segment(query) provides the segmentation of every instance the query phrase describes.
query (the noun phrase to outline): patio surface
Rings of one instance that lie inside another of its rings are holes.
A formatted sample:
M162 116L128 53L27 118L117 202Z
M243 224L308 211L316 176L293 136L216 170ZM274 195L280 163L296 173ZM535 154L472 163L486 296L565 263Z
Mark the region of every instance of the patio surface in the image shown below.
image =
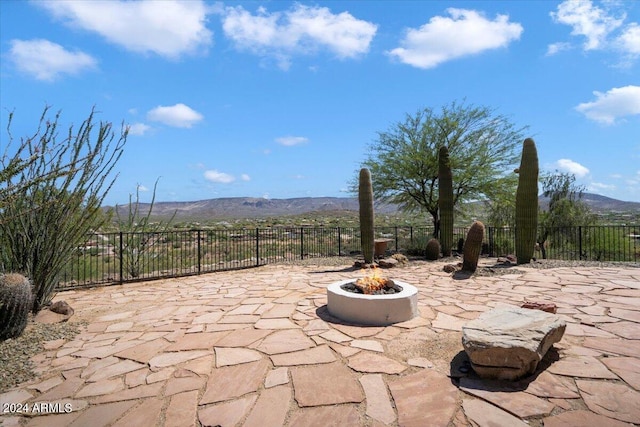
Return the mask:
M385 275L418 286L420 317L388 327L351 327L331 318L326 311L326 285L337 280L361 277L361 273L344 267L272 265L252 269L59 293L54 300L65 300L76 310L72 321L85 320L89 325L74 339L45 342L46 351L34 357L39 377L0 396L4 413L9 403L30 402L30 417L3 413L0 420L6 426L235 426L513 426L618 426L640 424L640 269L631 267L530 269L512 266L513 273L456 280L442 270L443 263L415 261L406 267L384 270ZM459 371L466 359L461 342L461 325L500 303L521 305L524 301L553 302L568 325L564 337L549 353L534 376L517 383L493 383ZM37 416L34 404L68 404L72 412Z

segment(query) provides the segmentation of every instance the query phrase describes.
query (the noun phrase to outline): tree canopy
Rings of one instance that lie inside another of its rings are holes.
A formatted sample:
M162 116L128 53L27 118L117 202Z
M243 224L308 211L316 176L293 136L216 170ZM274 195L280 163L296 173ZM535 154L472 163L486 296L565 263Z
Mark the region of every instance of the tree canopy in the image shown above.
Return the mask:
M489 107L468 105L464 103L453 102L437 111L430 108L419 109L414 115L407 114L404 120L394 124L386 131L378 133L378 138L370 147L370 155L362 164L372 171L374 194L378 200L396 204L408 211L427 211L432 217L435 236L438 232L438 150L445 145L449 151L453 180L454 205L458 210L464 201L499 199L510 193L513 198L516 180L513 170L518 158L516 151L524 137L526 127L518 127L507 118Z

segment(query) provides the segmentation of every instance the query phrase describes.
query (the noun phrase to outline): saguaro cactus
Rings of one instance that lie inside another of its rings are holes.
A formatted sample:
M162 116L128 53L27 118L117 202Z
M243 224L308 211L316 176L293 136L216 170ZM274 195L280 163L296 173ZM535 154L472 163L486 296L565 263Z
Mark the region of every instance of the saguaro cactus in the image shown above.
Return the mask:
M474 221L467 234L467 237L464 243L463 252L463 265L462 270L472 273L476 271L481 252L484 235L484 230L485 228L483 223L479 221Z
M372 264L374 259L374 250L375 246L374 237L374 219L373 196L371 177L370 171L366 168L361 168L359 176L359 216L360 222L361 244L363 254L365 263Z
M537 152L535 142L530 137L524 140L520 167L515 171L519 174L518 185L516 195L516 211L515 222L516 220L515 240L517 263L520 264L529 263L533 256L536 240L536 236L538 220L538 181L539 169Z
M27 324L28 317L33 301L30 281L22 275L13 273L11 274L0 274L0 341L20 336L24 330Z
M452 174L449 156L449 152L447 147L444 146L439 149L439 157L438 186L439 196L438 200L440 225L440 244L443 256L446 257L451 256L453 241L454 205L453 196L453 191Z

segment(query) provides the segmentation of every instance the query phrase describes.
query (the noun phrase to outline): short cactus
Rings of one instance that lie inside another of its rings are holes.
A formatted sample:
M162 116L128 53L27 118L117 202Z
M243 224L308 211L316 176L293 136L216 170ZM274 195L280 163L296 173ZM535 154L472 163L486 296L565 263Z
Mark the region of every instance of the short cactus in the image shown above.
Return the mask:
M536 237L538 218L538 177L539 173L538 158L535 143L530 137L524 140L520 166L517 172L519 174L518 185L516 195L516 215L515 219L516 225L516 255L518 264L522 264L529 263L533 256L536 241Z
M33 302L31 284L29 280L20 274L10 273L12 274L0 274L0 341L20 336L26 327L29 313Z
M439 149L439 155L438 159L439 163L438 178L438 197L440 228L440 238L442 253L444 257L451 257L453 242L454 204L452 174L448 148L444 146Z
M359 176L359 212L361 241L361 245L365 263L370 264L374 261L375 238L374 229L374 209L372 184L370 171L366 168L361 168Z
M441 247L440 243L437 239L433 238L432 238L427 242L426 249L426 259L431 261L438 260L440 255Z
M464 243L463 252L463 263L462 270L472 273L476 271L481 252L484 235L484 230L485 228L483 223L479 221L475 221L468 230L467 237Z

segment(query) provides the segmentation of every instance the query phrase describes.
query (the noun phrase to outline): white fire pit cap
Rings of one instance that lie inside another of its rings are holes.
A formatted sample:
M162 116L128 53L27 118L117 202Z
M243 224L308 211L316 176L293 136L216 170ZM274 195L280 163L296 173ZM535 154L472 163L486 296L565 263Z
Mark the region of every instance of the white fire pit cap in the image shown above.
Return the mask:
M358 279L347 279L330 284L327 288L327 308L331 315L347 322L356 324L382 326L409 320L416 316L418 312L417 303L417 287L397 280L393 282L402 288L402 292L393 294L377 295L365 295L346 291L340 287Z

